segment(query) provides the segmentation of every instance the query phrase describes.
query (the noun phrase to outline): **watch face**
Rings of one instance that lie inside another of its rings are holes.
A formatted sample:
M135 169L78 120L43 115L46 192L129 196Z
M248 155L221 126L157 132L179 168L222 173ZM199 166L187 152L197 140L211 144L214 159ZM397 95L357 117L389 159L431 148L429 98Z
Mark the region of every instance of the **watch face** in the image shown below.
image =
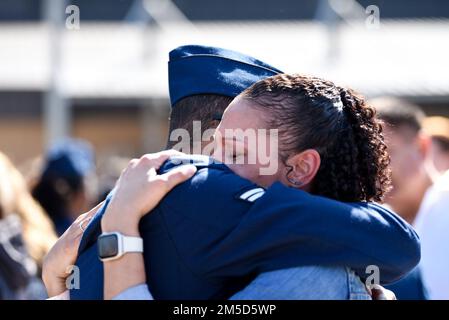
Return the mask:
M113 234L109 234L111 235L103 235L99 237L98 246L98 253L100 258L104 259L116 256L118 255L119 248L118 247L118 239L117 235Z

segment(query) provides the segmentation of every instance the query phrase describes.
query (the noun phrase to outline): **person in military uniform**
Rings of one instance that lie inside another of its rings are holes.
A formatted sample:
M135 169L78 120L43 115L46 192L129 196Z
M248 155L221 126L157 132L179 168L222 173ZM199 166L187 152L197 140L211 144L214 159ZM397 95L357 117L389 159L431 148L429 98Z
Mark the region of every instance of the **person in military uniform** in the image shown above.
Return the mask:
M144 254L147 283L153 295L159 299L196 299L227 298L242 289L256 277L270 271L309 265L350 267L363 277L366 267L372 264L379 266L381 281L388 282L398 278L414 267L419 259L419 242L412 228L395 215L382 207L362 200L372 200L381 195L372 190L356 189L360 192L351 198L350 192L343 187L341 195L355 203L345 203L314 195L277 183L263 188L251 181L238 176L227 166L202 157L189 157L189 161L194 163L198 170L194 177L172 190L151 213L142 219L139 230L144 242ZM183 93L171 91L172 101L176 100L172 114L185 97L207 96L203 93L232 96L241 93L235 91L236 84L264 79L269 75L265 64L258 69L254 58L249 64L247 56L239 60L237 54L219 50L202 52L197 47L186 49L185 59L179 58L180 69L190 77L198 71L214 74L206 85L201 80L206 77L200 74L198 79L191 80ZM81 282L80 290L71 290L71 299L98 299L103 297L103 267L97 256L97 239L101 232L101 219L114 196L110 196L84 232L76 265L80 268ZM341 91L338 96L344 101L329 101L335 112L341 113L341 104L360 112L359 100L349 92ZM166 172L180 163L172 159L160 169L160 173ZM245 92L256 101L264 101L256 93L261 90ZM206 70L201 69L203 58L214 61ZM209 113L210 124L215 120L215 113ZM221 83L220 91L213 86ZM271 69L272 74L279 73ZM268 84L261 81L262 86ZM329 108L323 101L324 107Z

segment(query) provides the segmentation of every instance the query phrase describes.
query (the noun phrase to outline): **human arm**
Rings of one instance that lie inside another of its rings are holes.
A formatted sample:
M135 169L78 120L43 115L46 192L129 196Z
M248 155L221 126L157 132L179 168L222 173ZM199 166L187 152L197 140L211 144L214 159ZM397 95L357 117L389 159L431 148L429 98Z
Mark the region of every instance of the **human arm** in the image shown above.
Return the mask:
M103 204L101 203L88 212L79 216L58 240L44 258L42 272L42 278L49 297L55 297L61 295L67 290L66 279L70 274L70 267L74 265L76 260L78 247L83 233L83 228L85 228L91 219Z
M163 175L156 175L157 168L169 157L181 153L171 150L144 156L140 159L133 160L122 174L115 191L109 202L106 212L103 216L103 231L114 230L127 235L138 235L138 224L141 216L150 211L171 188L192 176L197 169L193 166L183 166ZM85 229L91 220L95 216L100 209L104 209L104 202L100 204L87 213L79 216L60 238L45 257L42 276L49 296L53 299L69 299L66 283L66 279L70 274L69 267L75 264L78 252L78 248ZM112 263L108 263L104 270L113 280L105 281L108 286L107 291L121 292L123 283L126 288L145 282L145 277L142 254L130 253Z
M418 237L412 227L395 214L379 205L367 203L344 203L317 196L276 183L267 190L264 195L255 201L244 215L231 225L226 219L234 213L237 205L242 205L241 200L233 206L234 210L219 210L226 205L214 198L215 210L202 213L204 203L199 203L196 207L191 204L210 197L210 193L225 193L228 187L217 190L208 181L214 177L210 170L207 174L209 180L199 177L191 183L197 192L182 200L182 193L188 193L189 186L179 189L161 204L167 227L180 255L189 266L198 273L206 275L210 279L229 277L234 277L303 265L334 265L347 266L355 269L362 278L367 277L366 268L370 265L375 265L380 269L380 283L389 283L403 276L418 263L420 256L420 246ZM198 231L189 235L189 242L185 242L185 235L179 231L193 229ZM190 213L171 205L175 200L179 208L185 208L189 202ZM178 227L177 221L183 221L183 228ZM224 181L227 177L221 176L216 180Z
M395 214L379 205L367 203L343 203L315 196L277 184L274 184L253 206L244 219L217 248L216 252L225 255L228 248L237 248L237 243L246 243L250 241L255 244L252 258L257 258L259 267L268 271L288 267L293 261L302 262L300 255L308 259L302 263L325 265L345 265L355 269L362 278L367 278L366 268L370 265L379 267L381 283L389 283L403 276L416 266L420 258L420 246L419 239L413 228ZM234 261L244 262L244 257L248 252L237 251L230 255ZM276 207L269 204L277 203Z
M138 160L133 160L123 172L117 184L115 192L107 209L101 220L102 232L118 232L127 236L139 237L139 222L142 216L151 211L168 192L178 184L190 178L196 171L196 167L191 165L180 166L162 175L157 175L156 171L172 153L164 152L154 155L146 155ZM138 286L146 283L145 268L142 253L127 253L118 259L103 262L104 270L104 299L109 300L131 287L143 288Z

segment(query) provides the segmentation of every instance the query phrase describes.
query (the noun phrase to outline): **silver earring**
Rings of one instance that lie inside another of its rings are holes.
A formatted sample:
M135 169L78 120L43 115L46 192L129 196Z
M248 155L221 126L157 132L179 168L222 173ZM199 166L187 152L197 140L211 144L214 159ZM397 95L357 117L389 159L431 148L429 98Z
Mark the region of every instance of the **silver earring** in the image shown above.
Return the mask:
M303 184L303 182L294 180L288 177L287 178L287 179L289 182L297 187L301 187Z

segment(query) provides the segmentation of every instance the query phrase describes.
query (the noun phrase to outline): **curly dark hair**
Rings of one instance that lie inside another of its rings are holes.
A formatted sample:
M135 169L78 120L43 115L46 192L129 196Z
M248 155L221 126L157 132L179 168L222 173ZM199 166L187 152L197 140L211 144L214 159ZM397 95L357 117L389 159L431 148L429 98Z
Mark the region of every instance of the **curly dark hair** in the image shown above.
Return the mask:
M389 157L382 133L381 123L376 117L376 110L365 103L364 98L352 90L337 86L333 83L319 78L300 75L281 74L265 79L255 84L243 92L241 97L251 101L256 108L267 110L269 127L279 129L279 152L281 160L285 163L290 156L308 149L315 149L320 155L321 165L311 185L311 193L347 202L364 201L382 201L383 197L390 187Z

